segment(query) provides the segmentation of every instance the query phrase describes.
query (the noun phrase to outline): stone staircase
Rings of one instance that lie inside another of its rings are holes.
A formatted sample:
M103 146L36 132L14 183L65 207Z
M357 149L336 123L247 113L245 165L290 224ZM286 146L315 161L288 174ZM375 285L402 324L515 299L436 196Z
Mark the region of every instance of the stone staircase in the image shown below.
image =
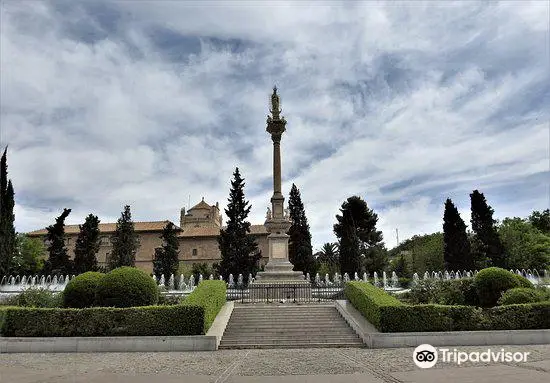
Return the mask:
M364 347L361 339L347 323L333 304L286 305L266 304L258 304L246 305L236 303L218 349L271 348L302 348L325 347Z

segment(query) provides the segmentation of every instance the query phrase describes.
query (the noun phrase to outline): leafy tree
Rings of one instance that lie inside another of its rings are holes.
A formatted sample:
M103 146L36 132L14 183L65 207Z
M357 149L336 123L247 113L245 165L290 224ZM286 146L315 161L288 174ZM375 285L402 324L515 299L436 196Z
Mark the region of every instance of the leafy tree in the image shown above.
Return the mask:
M163 240L163 245L155 250L155 257L153 261L153 272L159 279L161 275L164 275L167 282L171 274L177 274L179 263L178 259L179 253L179 242L177 236L177 230L175 226L172 222L168 222L163 230L161 237Z
M135 256L140 246L139 237L135 231L133 222L131 217L130 206L126 205L117 222L116 229L111 239L113 246L111 256L109 260L109 269L112 270L119 267L126 266L135 267Z
M547 209L541 212L539 211L534 211L529 217L528 219L532 226L533 226L540 231L545 234L550 235L550 209Z
M73 265L69 257L67 249L65 246L65 235L64 224L66 217L70 214L71 210L65 208L62 214L56 219L56 223L47 227L46 241L48 242L48 249L49 257L44 268L46 272L53 274L67 274L73 272Z
M399 254L397 258L394 259L391 265L391 271L393 271L400 277L410 277L411 275L410 270L409 272L409 267L406 256L407 253L404 251Z
M312 276L316 273L316 263L313 255L313 251L311 241L311 234L305 211L298 188L292 183L289 200L289 210L292 223L288 233L290 237L289 250L289 260L294 266L293 270L308 273Z
M471 270L475 267L472 256L469 239L466 230L466 225L460 216L458 210L451 200L452 199L446 199L443 220L444 260L446 270Z
M421 275L428 271L438 271L444 269L444 260L443 256L444 248L443 234L439 232L425 235L416 235L400 243L400 245L392 249L388 252L390 257L394 259L403 255L406 266L405 268L411 275L416 272Z
M367 247L363 246L362 254L364 254L363 262L364 264L364 270L372 274L376 271L380 272L387 268L388 262L388 254L387 250L383 244L378 244L373 246Z
M218 238L218 242L221 255L221 261L217 266L217 271L226 281L230 273L236 276L241 272L246 282L248 282L248 275L256 273L261 255L261 253L255 240L250 234L250 222L246 221L251 208L249 202L245 200L244 189L245 183L239 172L238 167L233 174L234 178L231 182L230 195L228 199L228 205L224 212L228 219L226 227L221 229Z
M503 247L496 226L496 222L493 218L493 214L494 210L488 205L484 195L475 189L470 195L471 201L471 226L475 236L475 246L473 246L476 251L473 259L483 262L485 258L490 262L490 266L506 268L507 266Z
M17 247L16 254L12 259L10 264L11 270L9 274L20 275L26 275L35 274L41 271L44 265L44 260L46 253L46 249L42 240L35 238L31 238L18 232L16 239Z
M530 221L515 217L515 218L505 218L498 229L505 251L507 257L508 267L514 269L532 269L543 270L550 267L550 235L546 235L533 226Z
M75 255L74 260L74 269L77 274L81 274L90 271L98 271L98 265L96 255L100 247L100 241L99 234L100 236L99 223L100 221L97 216L91 214L86 217L84 224L79 226L80 231L76 240L74 252Z
M369 208L364 200L357 196L351 196L342 205L340 210L342 214L336 216L337 222L334 226L334 232L339 240L340 250L340 269L341 273L362 273L363 266L367 266L369 272L378 271L369 268L381 266L387 262L382 259L387 256L383 250L382 231L376 230L376 224L378 220L377 214ZM369 251L369 249L378 246L375 250Z
M14 191L12 183L7 177L7 147L6 147L0 160L0 275L8 274L10 270L10 262L16 253L16 235L14 223L15 219L14 212L14 208L15 204L14 199Z
M193 273L195 279L195 283L199 283L198 282L200 275L202 275L204 279L208 279L211 275L215 276L216 273L213 267L207 263L193 263L192 266L192 275Z

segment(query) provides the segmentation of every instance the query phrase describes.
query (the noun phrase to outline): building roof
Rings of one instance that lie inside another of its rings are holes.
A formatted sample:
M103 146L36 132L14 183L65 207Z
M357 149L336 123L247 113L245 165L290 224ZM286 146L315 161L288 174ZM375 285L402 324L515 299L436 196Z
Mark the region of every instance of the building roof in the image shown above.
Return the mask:
M192 211L190 210L202 209L206 209L210 210L211 208L211 206L206 203L203 197L202 201L197 204L190 209L188 210Z
M137 232L162 231L165 227L171 221L166 220L162 221L136 222L134 222L134 230ZM100 223L99 226L100 233L111 233L115 232L116 228L116 223ZM80 225L65 225L65 234L78 234L80 231ZM41 229L27 233L27 235L32 236L41 236L47 234L47 229ZM173 225L177 228L175 229L181 230L177 225Z
M220 228L216 227L188 227L178 234L179 237L201 237L218 236L220 232ZM250 234L257 235L268 234L268 233L264 225L250 225Z

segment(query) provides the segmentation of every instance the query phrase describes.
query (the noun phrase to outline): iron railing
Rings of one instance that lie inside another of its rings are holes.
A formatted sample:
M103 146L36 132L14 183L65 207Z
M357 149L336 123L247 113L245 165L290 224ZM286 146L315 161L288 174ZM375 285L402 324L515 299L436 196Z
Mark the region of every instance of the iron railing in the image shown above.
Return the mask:
M255 284L235 286L227 289L227 299L244 303L266 302L307 303L324 302L345 299L343 287L326 287L304 284L282 284L275 283L271 284Z

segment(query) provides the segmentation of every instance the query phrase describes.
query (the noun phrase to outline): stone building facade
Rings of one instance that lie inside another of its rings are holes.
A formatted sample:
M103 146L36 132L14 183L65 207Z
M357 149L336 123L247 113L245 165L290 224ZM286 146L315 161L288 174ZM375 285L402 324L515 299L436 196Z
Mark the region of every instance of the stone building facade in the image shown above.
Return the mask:
M203 200L189 210L181 209L179 226L177 225L179 244L179 260L185 264L206 263L211 265L220 261L221 257L218 245L217 238L222 227L222 219L218 203L210 205ZM152 273L155 248L162 246L162 241L160 237L164 228L170 221L134 222L135 230L139 236L140 244L135 261L136 267ZM101 243L97 257L100 266L105 266L112 250L111 237L116 228L116 223L99 223ZM267 238L268 234L263 224L261 225L251 225L250 235L254 236L262 253L261 265L265 265L268 260L268 247ZM74 258L74 249L79 230L79 225L65 225L66 244L70 257ZM47 232L44 228L26 234L30 237L44 238Z

